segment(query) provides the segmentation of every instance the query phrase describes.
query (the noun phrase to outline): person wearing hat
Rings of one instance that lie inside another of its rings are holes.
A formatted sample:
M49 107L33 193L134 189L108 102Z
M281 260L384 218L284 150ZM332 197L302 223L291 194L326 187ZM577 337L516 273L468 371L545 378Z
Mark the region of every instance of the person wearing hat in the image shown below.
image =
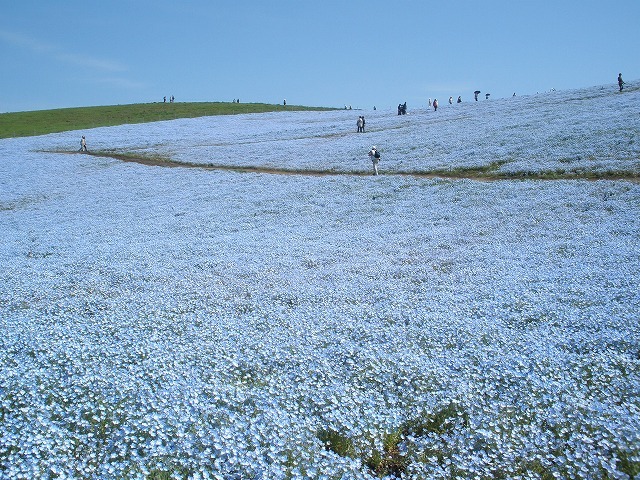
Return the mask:
M374 171L374 175L378 175L378 164L380 160L380 154L376 147L377 146L373 146L369 152L369 155L372 160Z

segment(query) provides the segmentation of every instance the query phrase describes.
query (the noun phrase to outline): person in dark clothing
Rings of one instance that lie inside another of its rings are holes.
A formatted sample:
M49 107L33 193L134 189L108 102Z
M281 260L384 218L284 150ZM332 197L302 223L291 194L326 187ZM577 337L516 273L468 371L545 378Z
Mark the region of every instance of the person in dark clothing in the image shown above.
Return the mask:
M619 91L621 91L623 90L623 86L625 82L624 82L622 78L622 74L620 73L619 72L618 79Z

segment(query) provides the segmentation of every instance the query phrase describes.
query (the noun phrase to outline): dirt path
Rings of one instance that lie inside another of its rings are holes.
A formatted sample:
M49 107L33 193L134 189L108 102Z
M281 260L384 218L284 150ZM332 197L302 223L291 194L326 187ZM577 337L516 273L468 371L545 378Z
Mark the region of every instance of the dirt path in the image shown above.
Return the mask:
M480 168L478 169L462 169L450 171L442 170L423 172L391 172L381 173L385 176L393 176L427 178L458 179L468 179L480 181L517 180L619 180L640 183L640 174L628 172L561 172L557 171L527 172L508 174L489 168ZM99 157L107 157L126 162L136 163L149 166L157 166L171 168L192 168L206 170L229 171L243 173L260 173L280 175L329 176L373 176L370 171L360 171L306 170L251 166L237 166L206 164L191 162L181 162L163 158L113 152L62 152L58 151L53 153L81 154Z

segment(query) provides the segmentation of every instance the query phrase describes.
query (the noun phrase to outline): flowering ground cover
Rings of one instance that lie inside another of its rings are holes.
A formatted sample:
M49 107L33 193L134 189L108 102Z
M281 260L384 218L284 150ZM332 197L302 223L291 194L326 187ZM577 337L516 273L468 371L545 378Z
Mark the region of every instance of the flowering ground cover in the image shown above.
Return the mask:
M293 112L206 118L85 130L89 148L222 167L262 166L299 173L287 175L141 165L104 156L67 155L79 146L78 131L0 142L0 478L271 478L632 478L640 473L640 248L640 184L631 180L536 179L540 172L616 172L631 179L640 172L638 89L618 94L607 86L583 90L439 107L438 112L416 109L401 117L390 111L365 112L367 133L355 134L358 112ZM526 173L529 179L489 181L399 175L464 169ZM352 175L372 169L366 152L374 144L382 150L381 176Z

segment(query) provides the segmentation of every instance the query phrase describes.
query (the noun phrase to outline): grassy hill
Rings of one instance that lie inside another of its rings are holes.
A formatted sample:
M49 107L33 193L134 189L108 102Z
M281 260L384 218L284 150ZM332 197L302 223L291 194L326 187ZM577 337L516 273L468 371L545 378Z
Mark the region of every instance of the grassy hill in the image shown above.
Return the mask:
M281 105L258 103L206 102L181 102L179 103L150 103L123 105L84 107L8 113L0 114L0 138L19 137L37 135L82 129L125 124L139 123L217 115L228 115L246 113L259 113L286 110L292 111L333 110L330 108L289 105L285 107Z

